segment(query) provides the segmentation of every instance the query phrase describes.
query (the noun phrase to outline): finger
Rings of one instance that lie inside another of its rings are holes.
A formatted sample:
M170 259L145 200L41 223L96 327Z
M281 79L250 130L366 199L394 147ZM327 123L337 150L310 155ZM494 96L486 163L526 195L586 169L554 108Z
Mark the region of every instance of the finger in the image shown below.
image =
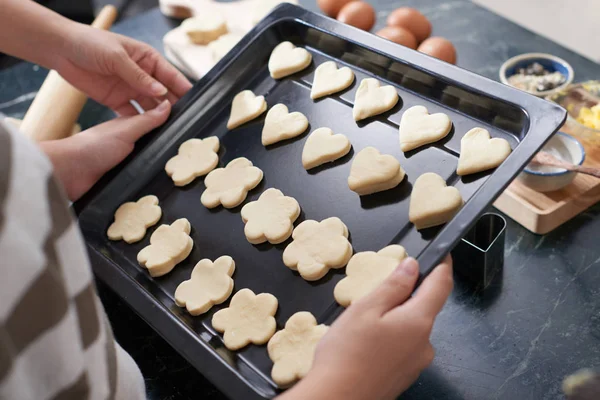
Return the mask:
M413 297L406 302L405 307L412 308L419 314L433 319L440 312L451 292L453 288L452 267L452 259L448 256L441 264L437 266L423 282Z
M143 96L138 96L135 100L144 111L148 111L154 109L157 105L161 103L161 101L155 98L151 97L144 96L142 95Z
M187 78L172 65L157 53L155 72L154 70L154 77L168 88L176 97L178 99L187 93L192 87L192 85Z
M155 79L135 62L135 61L131 59L127 53L124 53L116 69L116 73L133 88L143 95L154 97L157 97L166 95L168 91L164 85Z
M114 110L117 114L117 115L121 117L138 115L139 113L134 106L133 107L130 103L126 103L114 109Z
M103 124L101 131L106 132L110 132L114 135L118 135L120 139L129 143L135 143L141 137L164 123L167 119L171 110L171 106L168 101L164 101L153 109L141 114L125 117L120 117L107 122Z
M169 91L166 96L166 98L173 106L179 99L179 97L178 97L170 91Z
M403 303L408 299L412 292L418 276L419 267L417 261L413 258L405 258L400 264L385 281L380 284L374 291L359 301L361 307L365 307L376 310L382 315L397 306Z

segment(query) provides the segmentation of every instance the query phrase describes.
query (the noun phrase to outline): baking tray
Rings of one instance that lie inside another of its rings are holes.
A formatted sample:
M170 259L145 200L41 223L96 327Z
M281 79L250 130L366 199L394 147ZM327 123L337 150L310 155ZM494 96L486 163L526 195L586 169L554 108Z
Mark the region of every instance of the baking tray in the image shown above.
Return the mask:
M216 306L204 316L192 317L174 304L173 295L178 284L189 277L194 264L201 259L230 255L236 260L235 289L247 288L276 295L280 304L276 319L280 328L293 313L303 310L312 312L320 323L330 324L344 310L334 302L333 287L345 275L343 270L333 271L317 282L307 282L282 264L282 252L289 241L279 245L264 244L255 246L246 241L239 209L206 209L199 200L204 187L202 178L183 188L175 187L163 168L182 142L193 137L217 136L221 139L220 166L239 156L245 156L264 171L264 181L248 195L248 201L255 200L265 188L274 187L297 199L303 210L296 224L306 219L320 220L332 216L340 217L348 227L354 251L378 250L391 243L401 243L411 256L418 256L423 277L446 255L480 215L563 122L566 116L564 109L540 99L298 7L283 4L260 23L179 102L167 124L141 142L133 155L106 177L75 206L96 273L202 373L231 398L273 398L279 391L270 378L271 363L264 346L250 346L239 352L228 351L210 325L213 312L227 305ZM354 147L350 154L331 164L306 172L301 166L301 154L306 135L264 149L260 139L264 116L230 132L225 128L233 96L245 88L265 96L269 107L281 102L309 117L310 131L325 126L347 135ZM168 275L154 279L136 263L136 255L148 242L154 226L142 241L131 245L107 241L106 230L118 205L150 193L159 197L163 213L160 223L169 223L183 216L191 222L194 247L191 255ZM411 188L419 174L434 171L460 190L467 203L451 222L440 228L417 232L407 220ZM361 198L346 187L353 155L368 145L397 158L407 173L407 179L394 189ZM496 171L460 179L455 172L461 136L476 125L488 129L494 137L506 138L515 150ZM398 125L403 111L412 105L425 105L431 113L443 111L454 121L452 130L445 140L404 155L399 148ZM368 76L396 86L401 99L395 108L382 115L357 124L352 117L352 105L358 83ZM314 55L311 68L278 82L270 78L266 64L273 48L284 39L306 48ZM328 59L352 68L357 76L354 84L343 92L314 102L308 97L315 67Z

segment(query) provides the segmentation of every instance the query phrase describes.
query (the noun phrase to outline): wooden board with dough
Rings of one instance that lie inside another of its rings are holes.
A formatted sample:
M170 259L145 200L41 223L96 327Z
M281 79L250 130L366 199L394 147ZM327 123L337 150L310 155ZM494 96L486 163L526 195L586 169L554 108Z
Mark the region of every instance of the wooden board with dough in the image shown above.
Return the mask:
M271 373L273 364L264 345L250 345L239 350L228 349L220 332L213 329L212 317L230 303L217 304L202 315L192 316L174 295L180 284L189 279L197 263L204 258L214 261L225 255L235 259L235 271L230 270L234 294L247 287L255 293L271 293L279 303L274 317L279 331L296 312L310 312L319 324L331 325L356 293L335 287L347 277L343 265L327 264L327 270L303 270L297 251L287 250L293 239L256 244L246 230L242 209L274 188L297 201L301 210L293 229L310 220L307 237L335 236L342 252L341 258L365 251L380 252L391 272L405 252L419 260L423 278L439 263L567 117L565 111L554 104L293 5L285 3L256 25L216 66L208 71L177 106L171 119L155 133L147 135L131 157L75 205L96 274L122 296L166 340L231 399L263 399L276 397L282 390ZM193 238L193 247L188 257L163 276L152 277L137 257L161 226L170 225L185 217L191 226L187 238ZM476 126L485 129L492 137L506 140L513 151L497 169L462 177L456 173L463 140ZM106 233L120 205L149 195L155 196L163 212L160 221L136 244L109 240ZM443 199L450 191L464 200L464 206L443 226L431 227L431 220L418 229L409 220L412 198L422 198L421 182L437 185L431 199ZM399 140L401 124L404 132L413 125L402 125L406 111L420 105L433 114L445 114L451 122L450 128L444 119L444 137L403 153ZM171 160L180 154L180 146L192 138L205 154L218 155L218 167L206 176L187 181L186 176L176 177ZM309 127L299 134L288 124L293 137L264 146L263 129L270 111L285 113L285 109L305 115ZM327 62L352 70L356 79L342 90L314 99L316 69ZM325 138L341 133L352 143L326 155L330 163L306 169L316 158L303 156L306 143L319 127ZM371 164L397 165L385 182L363 179ZM365 102L373 94L376 101L383 92L386 102ZM270 58L276 48L285 50L276 57Z
M227 43L219 43L218 39L214 43L206 45L194 44L189 38L184 29L180 26L167 33L162 40L166 58L191 78L197 80L206 74L237 40L234 38L240 38L249 31L276 6L285 2L297 5L297 0L241 0L229 2L221 2L210 0L160 0L160 9L164 15L175 18L185 19L198 15L210 13L219 15L225 19L230 37Z

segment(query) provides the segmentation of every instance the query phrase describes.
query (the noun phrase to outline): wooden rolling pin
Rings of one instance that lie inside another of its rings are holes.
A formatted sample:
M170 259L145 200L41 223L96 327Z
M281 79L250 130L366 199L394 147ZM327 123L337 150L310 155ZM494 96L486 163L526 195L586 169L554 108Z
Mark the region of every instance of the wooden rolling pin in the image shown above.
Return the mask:
M55 71L51 70L45 80L24 117L19 129L34 140L39 141L60 139L70 135L87 99L86 95L71 85ZM95 28L108 30L117 18L117 10L112 4L103 8L94 21L91 26Z

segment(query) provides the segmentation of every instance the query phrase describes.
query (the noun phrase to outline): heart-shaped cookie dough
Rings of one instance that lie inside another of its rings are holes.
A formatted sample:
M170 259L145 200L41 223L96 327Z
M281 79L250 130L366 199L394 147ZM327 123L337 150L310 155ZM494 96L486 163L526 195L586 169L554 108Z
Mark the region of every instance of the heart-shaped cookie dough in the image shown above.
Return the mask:
M268 66L272 79L280 79L300 71L309 66L312 60L312 56L306 49L296 47L290 41L285 41L276 46L272 52L268 64Z
M427 108L423 106L413 106L405 111L401 120L399 130L401 151L406 152L412 150L424 145L438 141L447 136L452 127L452 123L449 117L444 113L429 114Z
M490 138L489 132L482 128L473 128L465 134L461 141L461 152L458 164L457 174L462 176L484 171L498 167L510 154L512 150L510 144L505 139L499 138Z
M298 136L308 128L308 120L302 113L298 112L289 113L287 107L283 104L276 104L267 113L264 126L262 133L262 144L265 146Z
M366 195L390 189L398 185L405 178L405 173L397 159L390 155L381 155L378 150L372 147L367 147L358 153L354 159L348 181L349 188L360 195Z
M354 72L348 67L337 68L336 63L331 60L320 65L316 69L310 96L313 99L317 99L343 90L350 86L354 80Z
M353 111L353 116L355 121L362 120L380 114L389 110L397 104L399 97L395 88L391 85L381 86L380 82L373 78L367 78L362 80L356 93Z
M308 170L323 164L334 161L342 157L348 153L352 147L350 142L346 136L342 134L333 134L332 130L328 128L319 128L310 134L305 143L302 155L302 162L305 169Z
M267 109L267 104L263 96L255 96L253 92L249 90L244 90L236 95L233 100L230 117L227 124L227 128L231 130L257 117Z
M434 173L425 173L418 178L415 183L412 191L409 210L409 219L419 230L435 226L441 225L451 220L464 203L460 192L454 187L448 187L442 177Z

